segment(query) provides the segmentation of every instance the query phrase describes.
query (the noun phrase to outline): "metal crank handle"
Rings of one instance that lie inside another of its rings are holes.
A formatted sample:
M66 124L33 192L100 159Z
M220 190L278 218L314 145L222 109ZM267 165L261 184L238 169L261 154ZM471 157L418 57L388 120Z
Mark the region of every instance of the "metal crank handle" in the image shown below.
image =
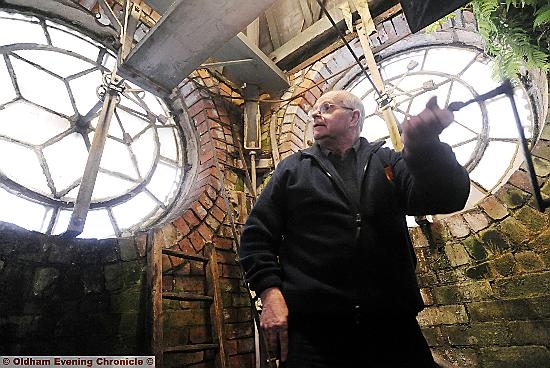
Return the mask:
M457 111L470 104L476 102L484 101L492 98L498 95L505 94L509 96L513 96L513 87L510 80L506 79L501 85L490 91L484 94L479 95L465 102L455 101L457 102L452 102L446 107L450 111Z

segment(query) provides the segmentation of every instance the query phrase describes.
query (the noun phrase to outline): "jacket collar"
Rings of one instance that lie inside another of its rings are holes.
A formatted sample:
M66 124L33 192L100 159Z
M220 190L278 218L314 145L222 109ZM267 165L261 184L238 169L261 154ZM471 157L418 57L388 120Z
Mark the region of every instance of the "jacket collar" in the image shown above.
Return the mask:
M362 162L369 157L372 153L377 151L386 142L382 141L383 142L370 143L365 137L360 137L360 141L358 146L357 153L358 162ZM303 158L304 155L309 156L307 155L313 156L318 159L323 161L326 160L326 157L323 153L322 149L318 143L314 143L312 146L306 149L300 150Z

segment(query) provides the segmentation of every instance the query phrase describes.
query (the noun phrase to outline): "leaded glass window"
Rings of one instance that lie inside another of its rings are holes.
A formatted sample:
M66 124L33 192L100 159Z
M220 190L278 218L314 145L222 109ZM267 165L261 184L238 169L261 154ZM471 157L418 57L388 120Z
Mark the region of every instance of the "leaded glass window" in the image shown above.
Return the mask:
M84 169L102 105L98 92L104 77L117 64L114 54L99 43L79 32L59 24L34 16L0 12L0 220L48 234L60 234L66 231L81 181ZM186 149L181 129L175 122L169 109L163 100L138 88L129 82L124 82L126 87L112 118L82 237L102 238L130 234L153 223L163 216L179 192L183 178L183 165Z

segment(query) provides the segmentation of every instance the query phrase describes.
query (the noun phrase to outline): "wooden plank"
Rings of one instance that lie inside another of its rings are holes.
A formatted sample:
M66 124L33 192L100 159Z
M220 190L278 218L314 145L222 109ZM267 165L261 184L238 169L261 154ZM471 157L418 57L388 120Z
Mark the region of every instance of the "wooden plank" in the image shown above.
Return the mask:
M253 22L248 25L246 31L246 35L252 44L258 47L259 46L260 38L260 32L259 28L260 28L259 22L259 18L256 18Z
M183 292L163 292L162 294L162 298L165 299L177 300L182 301L209 301L209 302L213 301L213 297L206 295L193 293Z
M274 49L278 49L282 44L280 37L279 31L278 29L276 17L272 8L271 8L265 11L265 13L267 21L269 31L273 46Z
M161 233L158 237L153 230L150 230L147 235L146 247L147 251L147 282L151 295L149 307L150 308L151 328L151 352L155 357L157 366L162 367L163 363L163 324L162 301L162 238Z
M296 70L296 59L302 60L308 58L315 57L315 54L321 50L334 39L335 32L326 16L322 16L319 20L315 22L309 27L302 32L274 50L269 56L280 68ZM369 1L369 6L373 11L373 20L376 25L391 18L401 11L401 6L398 4L390 7L379 14L374 12L381 7L386 8L384 1ZM341 11L337 8L328 6L328 10L331 16L341 30L347 29L344 23L344 19ZM308 50L315 50L308 54Z
M309 7L308 0L299 0L300 5L304 19L305 23L304 24L305 27L308 27L314 23L313 17L311 11Z
M187 353L200 351L211 350L215 350L219 348L219 344L191 344L187 345L182 345L164 348L164 353Z
M212 243L208 245L209 259L206 275L209 294L213 296L214 300L210 308L210 314L213 327L213 339L218 342L219 346L219 361L218 359L219 368L226 368L230 367L229 361L226 348L226 341L224 325L223 310L223 305L221 295L221 291L219 279L219 272L217 260L217 252L215 247Z
M185 253L180 251L176 251L171 249L162 249L162 254L164 254L188 260L199 261L204 262L208 262L208 258L203 256L197 255L193 255Z

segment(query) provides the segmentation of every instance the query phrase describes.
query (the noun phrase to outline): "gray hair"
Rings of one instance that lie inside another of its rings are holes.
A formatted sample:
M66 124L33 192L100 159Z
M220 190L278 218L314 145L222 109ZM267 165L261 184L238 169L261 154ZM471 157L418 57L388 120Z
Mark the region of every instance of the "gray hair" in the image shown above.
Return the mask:
M340 100L340 101L344 106L359 110L360 114L357 126L358 128L358 134L360 134L363 128L364 121L365 117L365 110L364 105L361 99L355 95L348 91L344 90L335 90L327 93L328 94L335 94L335 97Z

